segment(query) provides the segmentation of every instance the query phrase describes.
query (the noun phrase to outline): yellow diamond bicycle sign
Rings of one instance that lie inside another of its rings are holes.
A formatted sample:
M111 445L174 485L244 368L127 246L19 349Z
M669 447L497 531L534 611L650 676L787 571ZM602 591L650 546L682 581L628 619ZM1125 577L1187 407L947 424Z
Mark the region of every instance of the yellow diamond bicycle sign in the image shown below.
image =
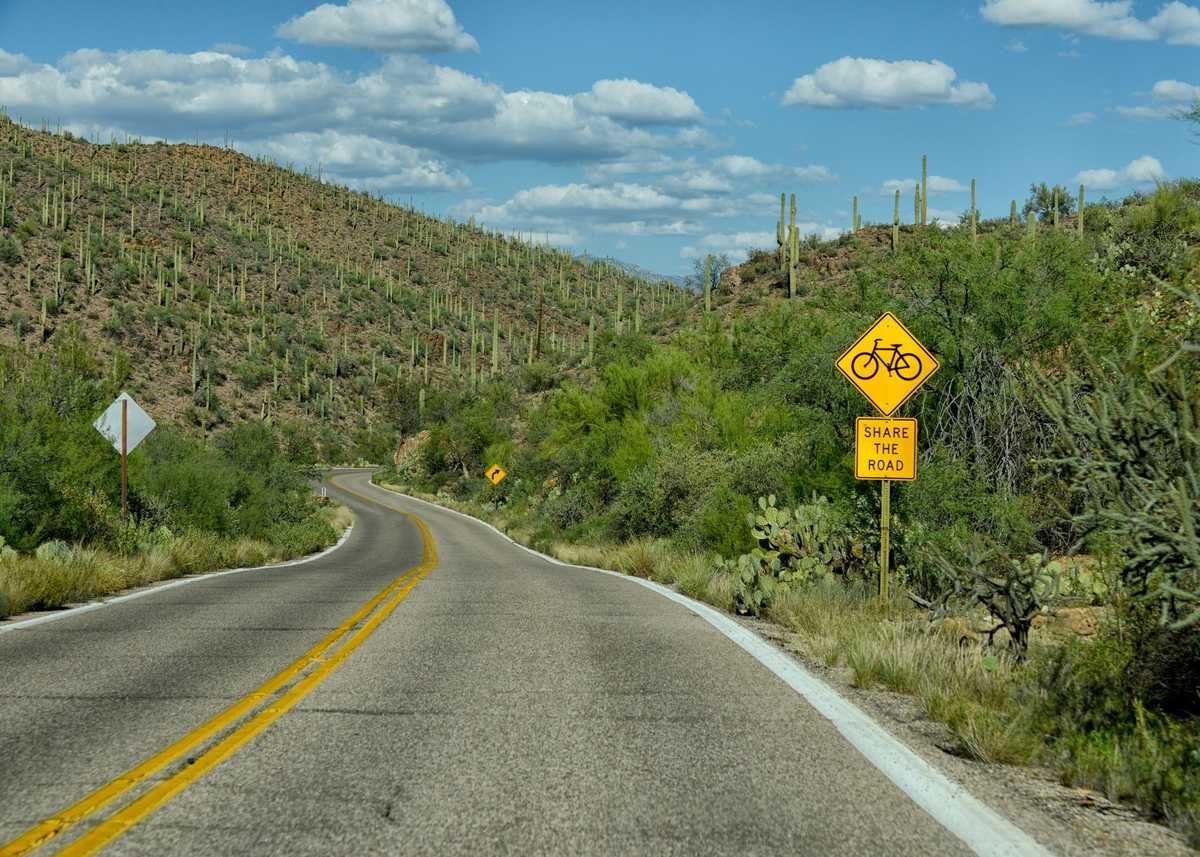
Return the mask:
M885 416L891 416L939 367L938 361L892 313L886 312L836 361L836 366L865 397Z
M498 485L507 476L507 472L498 464L492 464L485 472L485 477L495 485Z

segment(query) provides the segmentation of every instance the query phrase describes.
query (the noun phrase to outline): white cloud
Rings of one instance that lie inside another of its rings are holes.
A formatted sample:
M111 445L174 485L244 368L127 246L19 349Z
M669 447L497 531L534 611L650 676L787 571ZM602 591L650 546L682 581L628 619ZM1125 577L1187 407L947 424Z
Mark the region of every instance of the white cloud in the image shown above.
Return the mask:
M681 220L658 222L650 222L642 220L595 224L594 228L597 232L622 234L630 236L672 236L696 234L701 231L701 225L695 221Z
M426 144L464 157L482 159L517 158L559 163L611 159L629 152L667 146L667 140L640 128L627 128L605 116L581 114L571 97L548 92L520 91L502 94L493 116L449 126L437 125L414 128L414 138Z
M1156 82L1151 90L1151 95L1155 100L1162 101L1184 103L1190 103L1200 98L1200 86L1170 79Z
M837 176L826 167L821 165L810 165L799 167L790 167L785 165L764 163L752 157L741 155L729 155L717 158L711 163L714 169L734 179L771 179L790 178L805 183L824 183L837 181Z
M783 98L783 104L829 108L866 107L899 108L941 104L988 109L996 101L987 84L968 81L955 82L958 76L953 68L937 60L931 62L906 60L892 62L879 59L844 57L821 66L813 72L796 79Z
M1078 127L1093 122L1097 117L1094 112L1081 112L1072 115L1063 123L1065 127Z
M248 47L239 43L229 42L218 42L212 45L211 50L215 52L222 53L234 56L244 56L251 53L251 49Z
M445 0L349 0L345 6L325 3L277 27L276 35L308 44L344 46L391 52L425 52L478 51L479 47L475 38L464 32Z
M944 229L950 228L958 224L960 220L960 212L947 209L940 209L927 206L926 213L929 222Z
M22 74L34 68L34 64L25 55L10 53L0 48L0 76L14 76Z
M1177 112L1177 108L1161 106L1119 106L1113 109L1119 114L1127 118L1153 120L1168 119L1173 117Z
M987 0L980 11L985 20L1004 26L1035 26L1060 27L1090 35L1129 40L1154 40L1157 36L1155 29L1148 24L1138 20L1131 14L1133 3L1129 0L1114 2L1098 2L1094 0Z
M724 254L735 264L745 260L751 251L757 249L775 249L776 234L772 232L762 232L709 233L694 244L681 248L680 255L684 259L700 258L709 254L719 255ZM802 235L815 235L824 240L830 240L839 236L844 231L824 224L806 222L796 224Z
M956 180L936 175L928 175L926 189L930 197L937 196L947 193L959 193L968 191L969 187ZM920 183L919 179L910 178L908 179L890 179L882 183L880 190L881 195L891 196L899 189L903 195L911 192Z
M586 169L585 174L589 181L600 182L611 180L615 178L640 174L658 174L696 168L696 162L691 158L678 160L658 151L645 151L634 153L619 160L589 165Z
M1138 119L1157 120L1173 118L1178 115L1181 109L1189 106L1200 99L1200 85L1191 84L1172 79L1157 81L1150 91L1151 98L1158 104L1137 106L1119 106L1113 109L1119 114L1128 118Z
M1026 26L1063 28L1075 33L1121 40L1146 41L1165 39L1169 44L1200 45L1200 9L1175 0L1163 6L1155 16L1145 21L1133 15L1133 0L1116 0L1110 3L1099 0L986 0L980 12L987 21L1004 26Z
M1200 46L1200 9L1175 0L1163 7L1157 15L1150 19L1149 25L1161 34L1169 44Z
M320 133L300 132L283 135L260 142L253 147L258 152L268 155L277 161L319 165L324 175L334 181L377 192L432 191L459 191L470 187L470 180L459 171L451 169L428 153L402 144L391 143L361 134L351 134L328 130Z
M1005 47L1006 50L1015 53L1023 53L1029 51L1023 41L1013 39Z
M680 208L681 201L652 187L634 183L618 183L608 186L572 183L564 185L543 185L518 191L511 199L499 206L484 207L482 214L488 220L516 221L534 216L592 215L625 218L632 212L670 212Z
M661 186L669 191L682 195L690 195L716 193L729 193L735 188L733 184L728 178L718 175L710 169L700 169L673 176L664 177L661 181Z
M1130 187L1146 187L1168 179L1167 174L1159 161L1147 154L1132 161L1124 167L1118 170L1104 168L1080 171L1075 178L1075 182L1082 184L1089 189L1101 191Z
M633 125L667 125L692 124L703 118L703 113L692 98L685 92L669 87L661 87L630 79L598 80L589 92L575 95L576 106L584 112L603 116Z
M558 163L612 161L677 145L677 137L619 123L609 117L579 111L572 96L536 91L507 92L476 77L408 55L393 54L374 69L360 74L344 73L322 63L300 61L280 52L254 59L213 52L175 54L163 51L109 52L82 49L64 57L55 65L38 64L21 55L0 52L0 100L14 115L61 116L64 122L102 123L152 138L222 140L227 128L235 128L240 143L296 132L317 132L334 129L435 151L444 157L486 161L520 159Z

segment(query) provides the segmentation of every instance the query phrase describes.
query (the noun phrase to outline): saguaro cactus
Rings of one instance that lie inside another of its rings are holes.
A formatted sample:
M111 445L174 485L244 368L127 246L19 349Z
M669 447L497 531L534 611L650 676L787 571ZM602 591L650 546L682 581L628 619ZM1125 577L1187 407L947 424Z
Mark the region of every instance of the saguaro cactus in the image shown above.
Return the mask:
M1084 217L1085 195L1085 187L1081 183L1079 187L1077 221L1077 234L1082 239L1084 232Z
M795 296L798 284L799 262L799 228L795 224L791 224L789 232L789 269L788 273L789 291L789 299Z
M922 155L922 162L921 197L921 226L927 225L927 199L928 187L927 180L928 176L927 171L927 155Z
M704 271L704 298L705 312L711 312L711 281L713 258L711 254L706 256ZM619 319L618 321L618 333L619 331Z
M852 200L852 233L857 232L859 228L859 203L858 196L854 196Z
M976 195L976 181L973 177L971 180L971 232L973 241L977 239L977 218Z
M894 253L898 250L899 240L900 206L900 191L896 188L894 196L894 205L892 231L892 247Z
M1010 226L1015 227L1017 223L1017 204L1015 199L1012 199L1010 206Z
M492 334L492 351L491 374L493 377L498 373L499 367L499 331L500 329L498 308L494 310L494 320Z
M786 270L787 258L787 252L785 228L785 211L786 193L781 192L780 197L780 201L779 218L777 222L777 229L776 233L777 245L777 256L779 263L781 275Z

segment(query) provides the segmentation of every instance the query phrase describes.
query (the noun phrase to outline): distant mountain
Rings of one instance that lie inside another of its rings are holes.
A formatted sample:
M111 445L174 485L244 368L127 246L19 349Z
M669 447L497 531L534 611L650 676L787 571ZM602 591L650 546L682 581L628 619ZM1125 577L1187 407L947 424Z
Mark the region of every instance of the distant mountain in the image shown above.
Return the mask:
M603 262L611 265L638 279L656 282L666 281L680 287L685 286L685 276L667 275L651 271L636 264L611 257L603 257L593 256L585 252L576 256L577 260L584 264L588 264L592 262Z

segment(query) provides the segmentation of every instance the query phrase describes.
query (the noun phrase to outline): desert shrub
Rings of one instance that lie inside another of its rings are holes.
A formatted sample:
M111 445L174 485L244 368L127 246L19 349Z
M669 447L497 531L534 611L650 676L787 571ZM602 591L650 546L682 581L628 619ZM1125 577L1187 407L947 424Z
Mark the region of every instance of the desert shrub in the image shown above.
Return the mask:
M1160 626L1154 611L1141 606L1127 611L1122 606L1092 641L1073 641L1043 657L1036 672L1037 701L1033 707L1040 719L1040 731L1051 739L1046 751L1061 769L1064 783L1099 789L1111 799L1135 802L1161 817L1195 844L1200 844L1200 742L1193 725L1200 706L1200 695L1194 678L1200 668L1200 630L1171 631Z
M566 530L582 522L595 513L597 506L594 486L586 482L576 482L567 486L565 490L557 488L551 491L544 501L541 514L558 529Z
M39 560L45 562L57 561L62 562L69 560L73 554L72 548L65 541L55 539L44 543L38 546L34 553L35 557Z
M677 534L677 539L683 546L699 548L725 556L733 556L750 551L755 546L752 537L744 523L754 508L753 500L746 494L739 493L727 485L719 484L708 492L687 518Z
M235 371L239 381L246 390L255 390L272 377L272 368L262 361L252 359L240 361Z
M528 393L538 393L553 388L556 383L558 371L548 363L540 360L530 365L523 366L520 371L520 382L521 389Z
M22 260L21 248L15 239L8 236L0 236L0 261L10 265L16 265Z

